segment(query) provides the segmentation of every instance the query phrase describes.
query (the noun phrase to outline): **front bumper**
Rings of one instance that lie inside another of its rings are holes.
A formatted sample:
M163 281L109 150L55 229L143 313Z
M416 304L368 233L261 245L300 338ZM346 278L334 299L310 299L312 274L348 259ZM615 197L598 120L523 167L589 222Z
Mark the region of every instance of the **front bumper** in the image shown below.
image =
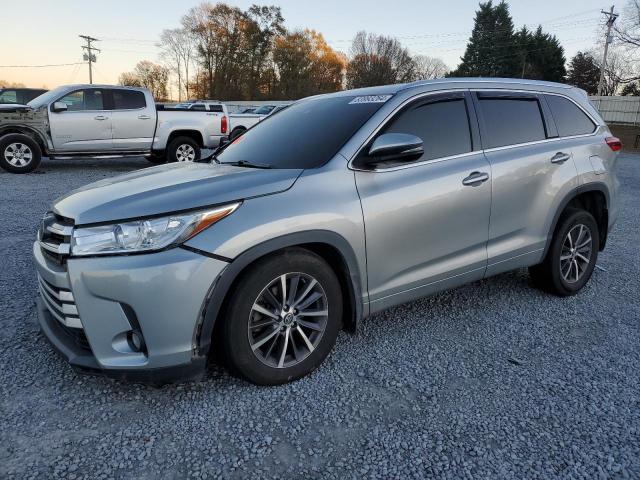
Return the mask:
M206 367L206 358L196 353L197 335L203 312L203 306L212 286L227 264L222 261L180 248L154 253L137 255L84 258L70 258L63 267L45 257L36 242L33 251L39 278L41 297L38 303L38 316L41 329L56 349L76 368L113 377L160 383L202 376ZM127 335L134 330L144 338L144 348L138 351L127 340Z

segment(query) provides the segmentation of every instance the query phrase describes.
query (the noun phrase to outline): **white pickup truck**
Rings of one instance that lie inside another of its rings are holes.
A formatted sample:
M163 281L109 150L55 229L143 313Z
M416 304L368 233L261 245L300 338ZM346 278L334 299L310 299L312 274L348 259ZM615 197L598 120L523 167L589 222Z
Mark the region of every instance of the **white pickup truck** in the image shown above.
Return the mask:
M229 117L225 107L206 111L175 109L156 105L150 92L144 88L123 87L107 85L70 85L54 89L36 98L25 105L0 105L0 167L12 173L25 173L36 169L43 154L50 158L83 157L144 156L154 163L199 160L201 149L216 148L229 132Z

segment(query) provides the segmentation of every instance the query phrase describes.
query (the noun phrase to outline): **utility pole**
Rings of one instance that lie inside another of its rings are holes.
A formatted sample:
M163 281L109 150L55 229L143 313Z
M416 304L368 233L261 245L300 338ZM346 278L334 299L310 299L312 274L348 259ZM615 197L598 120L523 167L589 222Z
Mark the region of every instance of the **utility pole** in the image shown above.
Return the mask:
M88 43L81 46L84 51L83 59L88 61L89 71L89 83L92 84L92 63L96 61L96 56L92 53L95 51L100 53L100 50L92 46L92 42L100 40L86 35L79 35L80 38L84 39Z
M598 96L601 96L604 82L604 77L609 44L611 43L611 30L614 23L618 16L618 14L614 14L614 6L611 7L609 12L601 11L607 18L607 29L605 37L605 43L603 57L601 67L600 77L598 87Z

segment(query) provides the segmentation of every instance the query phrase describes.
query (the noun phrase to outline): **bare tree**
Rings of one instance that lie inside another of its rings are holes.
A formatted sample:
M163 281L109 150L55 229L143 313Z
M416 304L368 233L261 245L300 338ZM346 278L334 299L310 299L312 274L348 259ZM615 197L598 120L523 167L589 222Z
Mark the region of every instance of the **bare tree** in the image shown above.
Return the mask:
M179 100L182 100L182 92L184 88L186 98L189 98L189 90L190 68L193 61L195 50L195 45L193 37L187 29L183 28L162 30L159 46L162 50L161 55L172 71L174 71L177 77L178 94Z
M629 0L621 18L617 24L614 24L614 30L617 41L621 44L636 48L640 47L640 0Z
M603 95L609 96L618 94L622 86L638 78L637 62L632 60L632 53L626 49L619 46L613 46L609 48L604 74ZM588 53L594 57L599 69L601 65L602 51L593 51Z
M361 31L356 34L351 47L351 59L347 68L347 87L353 88L410 81L415 78L416 66L407 49L403 47L397 39L379 35L371 34Z
M413 60L415 64L415 80L441 78L445 76L449 69L442 59L423 55L413 56Z

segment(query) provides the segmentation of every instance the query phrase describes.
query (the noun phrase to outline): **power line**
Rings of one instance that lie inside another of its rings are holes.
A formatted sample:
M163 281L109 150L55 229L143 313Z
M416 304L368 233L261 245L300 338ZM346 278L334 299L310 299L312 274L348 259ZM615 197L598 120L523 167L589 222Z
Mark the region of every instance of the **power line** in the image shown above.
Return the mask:
M82 62L77 62L73 63L50 64L30 65L0 65L0 68L35 68L54 67L67 66L76 65L80 65L84 63Z

